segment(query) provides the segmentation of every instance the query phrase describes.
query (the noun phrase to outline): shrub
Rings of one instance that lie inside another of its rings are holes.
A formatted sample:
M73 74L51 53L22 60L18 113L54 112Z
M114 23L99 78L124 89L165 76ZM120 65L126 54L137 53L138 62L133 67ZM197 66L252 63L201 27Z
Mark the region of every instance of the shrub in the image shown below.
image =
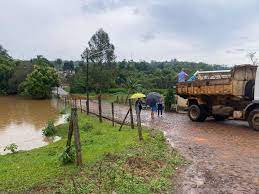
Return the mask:
M47 127L46 128L42 130L43 135L46 136L51 136L55 135L56 131L54 124L55 123L51 120L49 120L47 124Z
M66 165L64 164L74 163L75 159L75 152L74 148L70 147L66 147L64 151L60 156L59 159L62 163L62 164Z
M59 83L58 75L54 68L46 66L41 66L37 65L39 66L35 66L33 71L27 77L19 86L19 91L22 95L27 96L38 99L43 99L51 97L53 87L57 86Z
M18 147L15 143L11 143L13 144L7 145L4 149L4 151L11 151L11 153L16 153L18 148Z
M175 96L174 91L173 89L168 89L168 90L165 97L165 111L170 111L171 109L172 104L174 101L174 94Z

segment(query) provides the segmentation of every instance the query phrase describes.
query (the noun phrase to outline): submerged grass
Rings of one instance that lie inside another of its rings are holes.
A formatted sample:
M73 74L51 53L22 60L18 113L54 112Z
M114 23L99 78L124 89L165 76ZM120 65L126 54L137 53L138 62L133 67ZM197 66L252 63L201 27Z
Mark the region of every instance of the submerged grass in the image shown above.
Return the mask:
M106 122L100 124L96 118L79 115L79 122L82 150L84 165L80 170L73 164L63 166L58 159L65 147L68 124L58 126L57 135L61 136L62 140L44 147L25 152L21 152L0 156L0 192L31 192L86 193L105 193L115 191L118 193L164 193L172 191L172 186L171 177L176 166L184 162L179 155L168 147L162 134L158 132L154 137L149 136L148 130L144 130L144 141L139 144L136 131L126 127L119 132L117 128L112 127L110 123Z

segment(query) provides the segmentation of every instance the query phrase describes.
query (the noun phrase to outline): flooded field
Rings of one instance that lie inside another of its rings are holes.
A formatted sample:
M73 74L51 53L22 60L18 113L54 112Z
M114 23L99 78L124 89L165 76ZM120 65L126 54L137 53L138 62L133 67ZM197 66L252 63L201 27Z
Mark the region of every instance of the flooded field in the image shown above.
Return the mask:
M43 146L48 144L50 140L43 137L41 131L49 120L53 120L56 124L64 122L64 116L59 115L59 110L58 108L60 105L56 99L48 100L37 100L25 99L21 97L13 96L8 96L6 97L0 97L0 154L4 154L3 150L5 146L14 143L18 145L19 150L28 150L34 148Z

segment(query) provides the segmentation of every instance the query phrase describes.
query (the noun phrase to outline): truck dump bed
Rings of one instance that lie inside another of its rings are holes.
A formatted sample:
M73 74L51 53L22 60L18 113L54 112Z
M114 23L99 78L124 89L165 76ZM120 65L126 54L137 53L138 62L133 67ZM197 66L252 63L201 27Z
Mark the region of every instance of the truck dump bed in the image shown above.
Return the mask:
M236 66L230 71L213 71L198 73L196 76L196 80L188 82L183 82L177 83L176 90L177 94L183 97L189 96L206 95L229 95L238 97L242 97L246 95L246 93L251 93L252 87L254 85L254 81L256 76L256 72L257 66L247 65L239 65L241 66Z
M232 83L231 79L222 79L216 80L197 80L190 82L182 82L177 84L176 90L178 95L220 95L218 94L227 95L232 95L233 93Z

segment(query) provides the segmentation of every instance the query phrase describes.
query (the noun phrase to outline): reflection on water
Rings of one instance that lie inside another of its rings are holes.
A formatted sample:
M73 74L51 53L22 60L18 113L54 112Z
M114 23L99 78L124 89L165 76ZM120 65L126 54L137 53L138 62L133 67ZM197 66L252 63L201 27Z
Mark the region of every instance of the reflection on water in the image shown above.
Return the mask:
M42 136L42 129L46 124L48 120L54 120L55 123L62 123L64 120L64 115L63 117L59 115L58 107L62 105L55 99L47 100L33 100L15 96L9 96L7 97L0 97L0 153L2 153L5 146L13 143L17 144L20 150L28 150L33 148L42 146L48 144L48 140Z

